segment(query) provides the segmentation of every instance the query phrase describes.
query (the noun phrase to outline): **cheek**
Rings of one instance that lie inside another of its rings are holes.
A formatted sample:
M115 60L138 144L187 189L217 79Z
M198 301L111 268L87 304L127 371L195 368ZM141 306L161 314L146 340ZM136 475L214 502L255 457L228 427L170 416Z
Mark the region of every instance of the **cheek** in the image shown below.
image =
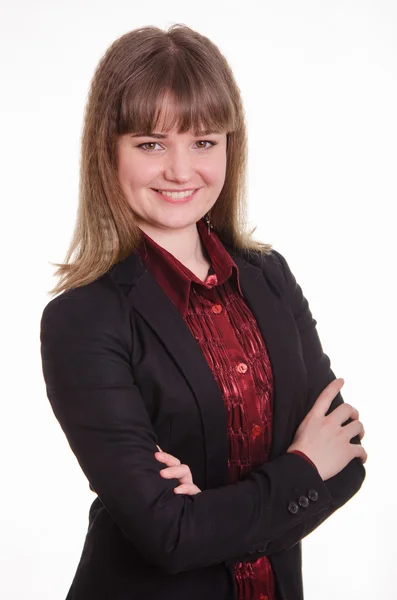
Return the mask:
M133 161L129 160L124 157L120 157L118 164L118 177L121 187L124 189L138 188L142 186L145 186L150 179L150 170L143 160L141 161L135 157Z
M225 179L226 171L226 157L222 155L213 159L211 163L206 166L205 173L205 177L208 183L210 183L218 187L223 185Z

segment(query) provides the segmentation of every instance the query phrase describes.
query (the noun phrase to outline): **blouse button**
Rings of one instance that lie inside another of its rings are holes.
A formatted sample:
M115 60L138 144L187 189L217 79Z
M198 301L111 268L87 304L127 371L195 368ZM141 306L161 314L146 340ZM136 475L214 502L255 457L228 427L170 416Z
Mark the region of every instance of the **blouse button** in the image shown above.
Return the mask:
M254 425L251 430L253 436L256 437L261 433L262 429L259 425Z
M244 373L246 372L248 368L246 364L244 363L239 363L237 366L237 371L240 373Z
M260 600L268 600L268 596L264 594L260 594Z
M207 276L205 283L207 286L211 286L217 285L217 276L214 274Z
M212 306L212 310L215 314L219 314L222 310L222 306L218 304Z

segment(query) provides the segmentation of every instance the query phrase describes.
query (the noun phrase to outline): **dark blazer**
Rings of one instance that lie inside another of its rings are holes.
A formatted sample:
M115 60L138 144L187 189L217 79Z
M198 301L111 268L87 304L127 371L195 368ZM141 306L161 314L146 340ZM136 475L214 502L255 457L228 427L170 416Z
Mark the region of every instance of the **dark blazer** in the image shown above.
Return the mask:
M323 352L309 306L284 257L274 249L268 256L238 251L224 244L239 268L242 291L266 343L274 375L274 429L270 460L237 484L228 484L228 454L226 413L221 393L198 345L186 323L135 252L91 284L63 293L49 302L42 313L41 332L43 372L52 408L86 477L97 495L90 509L89 526L81 558L67 600L155 600L236 600L232 564L268 555L274 570L279 600L300 600L304 597L301 574L301 540L358 491L366 475L361 461L355 457L339 474L324 482L318 473L303 457L287 452L297 428L322 390L335 378L328 356ZM166 480L158 474L164 465L155 459L156 444L190 467L194 481L203 492L194 496L176 495L173 491L179 480ZM331 411L344 400L339 393L331 405ZM351 442L360 443L357 435Z

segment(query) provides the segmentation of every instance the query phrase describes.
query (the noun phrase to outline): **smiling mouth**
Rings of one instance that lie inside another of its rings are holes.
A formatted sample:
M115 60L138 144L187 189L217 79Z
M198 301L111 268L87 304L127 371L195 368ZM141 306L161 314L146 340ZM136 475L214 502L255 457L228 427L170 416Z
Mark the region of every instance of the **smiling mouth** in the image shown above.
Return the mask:
M194 189L192 193L184 192L180 192L170 193L162 192L154 188L150 188L165 200L174 203L181 203L188 200L192 198L196 195L200 188Z
M200 188L193 188L182 190L166 190L151 188L160 193L167 194L183 194L188 192L191 193L195 191Z

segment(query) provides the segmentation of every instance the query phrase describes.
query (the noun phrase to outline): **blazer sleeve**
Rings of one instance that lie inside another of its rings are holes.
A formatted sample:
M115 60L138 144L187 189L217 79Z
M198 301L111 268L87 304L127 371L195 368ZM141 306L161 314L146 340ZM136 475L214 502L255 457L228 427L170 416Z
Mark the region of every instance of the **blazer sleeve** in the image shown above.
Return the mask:
M316 470L303 458L293 453L287 453L255 470L241 482L203 491L195 496L177 495L173 492L178 480L162 478L159 473L164 466L154 457L157 440L143 399L134 381L131 365L131 355L133 348L130 310L124 297L109 284L95 282L63 293L49 302L43 312L41 322L41 351L43 372L48 397L55 415L85 475L114 521L131 544L151 563L171 574L229 561L234 557L265 550L273 542L300 528L299 532L329 510L335 498ZM291 501L307 493L308 487L318 491L318 500L296 514L287 510Z
M305 415L310 411L319 395L328 384L336 378L335 374L330 367L330 359L324 352L316 328L317 322L313 317L308 303L287 262L283 255L273 249L272 253L278 265L278 273L282 273L282 279L280 287L294 317L299 331L304 362L306 367L308 387ZM290 548L310 533L358 492L366 476L366 472L363 464L359 458L353 458L344 469L324 482L330 497L329 506L323 511L306 519L288 530L276 539L269 540L265 551L252 553L245 556L235 557L229 564L246 560L254 560L260 556L273 554ZM344 401L340 391L332 402L327 414L331 412ZM361 444L359 436L355 436L350 441L354 444ZM349 423L353 420L349 418L344 425ZM301 512L306 509L300 508Z

